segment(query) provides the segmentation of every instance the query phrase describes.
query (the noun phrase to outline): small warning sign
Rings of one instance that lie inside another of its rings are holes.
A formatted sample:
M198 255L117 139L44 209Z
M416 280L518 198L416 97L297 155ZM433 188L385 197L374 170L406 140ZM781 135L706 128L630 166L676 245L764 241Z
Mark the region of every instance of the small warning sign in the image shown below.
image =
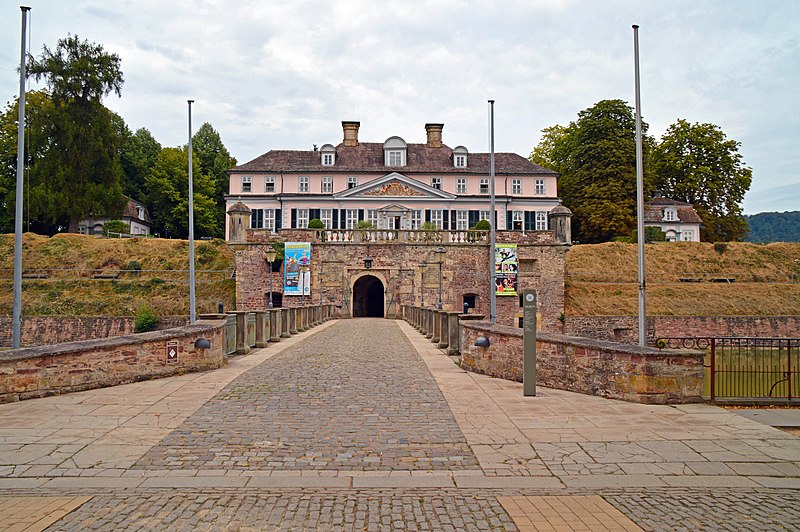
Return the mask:
M166 344L166 363L178 363L178 341L167 341Z

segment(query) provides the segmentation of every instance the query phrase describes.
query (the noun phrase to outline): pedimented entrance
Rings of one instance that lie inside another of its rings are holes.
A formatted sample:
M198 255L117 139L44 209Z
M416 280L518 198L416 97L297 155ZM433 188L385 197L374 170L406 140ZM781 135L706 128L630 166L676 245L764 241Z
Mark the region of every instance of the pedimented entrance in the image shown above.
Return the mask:
M352 307L352 317L384 317L384 294L385 290L383 282L373 275L365 275L356 280L353 286Z

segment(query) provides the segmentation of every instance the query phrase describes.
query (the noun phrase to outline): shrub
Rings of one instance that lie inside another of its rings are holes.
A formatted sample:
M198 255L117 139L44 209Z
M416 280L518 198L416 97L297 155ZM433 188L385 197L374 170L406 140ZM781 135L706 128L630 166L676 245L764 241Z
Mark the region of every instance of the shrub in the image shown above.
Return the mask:
M374 225L370 221L366 220L362 220L358 222L356 226L357 229L373 229Z
M425 231L436 231L437 229L436 224L432 222L426 222L422 224L421 229Z
M491 225L489 221L487 220L480 220L475 224L474 229L477 230L489 230L491 229Z
M715 242L714 244L714 248L716 252L721 254L726 252L728 247L728 242Z
M151 331L155 329L161 319L148 307L141 307L137 312L135 316L135 333L141 333Z
M104 223L103 228L103 236L108 236L108 233L115 233L130 234L130 226L121 220L114 220Z
M307 227L310 229L324 229L324 223L319 219L315 218L310 220Z

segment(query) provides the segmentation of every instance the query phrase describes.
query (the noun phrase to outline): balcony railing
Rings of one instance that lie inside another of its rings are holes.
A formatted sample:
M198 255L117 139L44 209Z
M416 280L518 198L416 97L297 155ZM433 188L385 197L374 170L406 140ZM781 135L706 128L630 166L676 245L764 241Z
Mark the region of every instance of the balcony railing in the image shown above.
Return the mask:
M363 242L378 243L401 242L435 244L436 243L468 243L481 244L488 243L489 231L475 230L403 230L381 229L319 229L314 231L318 240L328 242Z

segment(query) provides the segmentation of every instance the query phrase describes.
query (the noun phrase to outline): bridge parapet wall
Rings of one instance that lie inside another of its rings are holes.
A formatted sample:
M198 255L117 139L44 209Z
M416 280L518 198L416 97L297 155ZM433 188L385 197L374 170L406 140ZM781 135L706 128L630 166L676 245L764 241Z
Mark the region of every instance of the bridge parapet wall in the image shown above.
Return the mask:
M60 394L121 384L222 367L225 362L223 339L224 320L203 320L191 325L147 333L18 349L0 352L0 403ZM197 348L194 343L199 339L208 339L210 348ZM167 353L168 342L176 350L175 360L168 360Z
M703 352L687 350L663 351L659 349L620 344L605 341L540 332L537 336L536 349L537 384L542 386L640 403L655 404L690 403L702 401L703 385ZM523 354L522 330L486 322L462 322L460 343L461 365L464 369L500 378L521 382ZM489 339L490 347L475 347L475 340L482 335Z

